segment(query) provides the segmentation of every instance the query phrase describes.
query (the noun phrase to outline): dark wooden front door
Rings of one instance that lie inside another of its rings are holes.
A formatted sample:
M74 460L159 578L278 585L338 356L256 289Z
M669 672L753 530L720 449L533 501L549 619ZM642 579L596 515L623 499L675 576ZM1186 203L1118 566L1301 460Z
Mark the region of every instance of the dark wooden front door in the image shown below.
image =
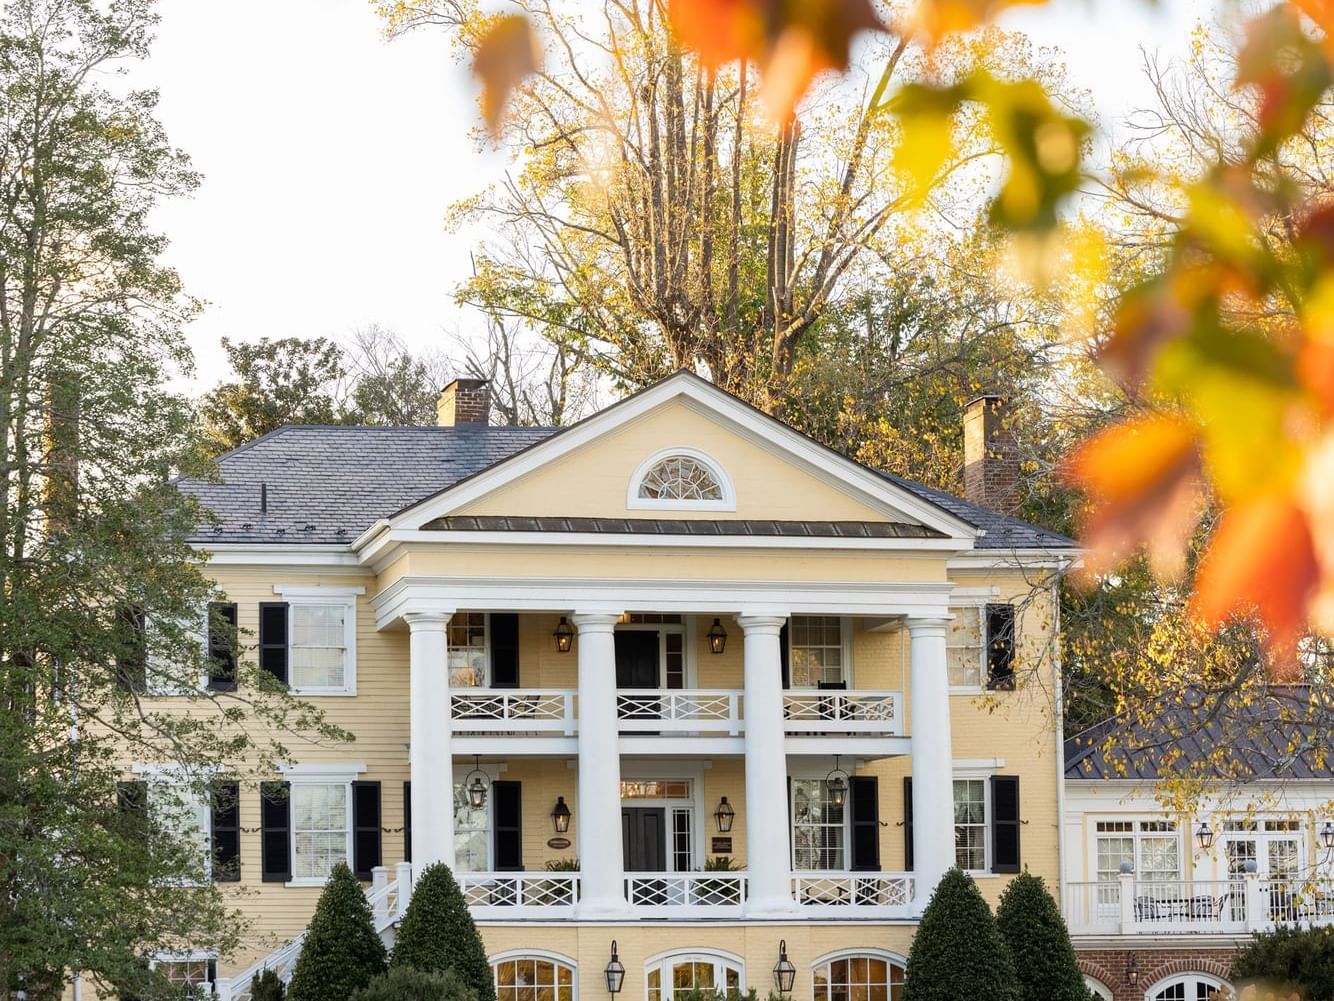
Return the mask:
M624 866L627 872L666 872L666 851L667 841L665 808L624 807L622 813Z
M659 637L657 631L634 630L616 631L614 637L617 683L617 687L623 689L655 689L659 687Z

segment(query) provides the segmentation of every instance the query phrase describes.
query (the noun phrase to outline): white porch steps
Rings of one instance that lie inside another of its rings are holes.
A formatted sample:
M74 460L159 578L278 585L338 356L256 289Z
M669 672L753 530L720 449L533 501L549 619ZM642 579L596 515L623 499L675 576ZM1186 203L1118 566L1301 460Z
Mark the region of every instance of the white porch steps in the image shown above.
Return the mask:
M412 877L410 863L399 863L395 868L395 879L390 880L388 868L381 866L373 870L372 886L366 895L371 907L375 930L385 938L401 917L410 897ZM253 980L265 969L272 969L286 985L290 980L305 937L304 931L234 977L217 979L214 984L214 993L218 1001L251 1001Z

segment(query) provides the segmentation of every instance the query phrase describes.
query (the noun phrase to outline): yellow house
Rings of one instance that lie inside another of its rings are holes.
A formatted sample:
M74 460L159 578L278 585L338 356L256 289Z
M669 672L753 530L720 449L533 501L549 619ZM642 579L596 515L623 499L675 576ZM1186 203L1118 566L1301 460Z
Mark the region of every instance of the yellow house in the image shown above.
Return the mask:
M969 408L969 502L853 463L692 375L681 372L566 429L487 427L487 385L460 379L441 394L438 428L285 427L221 458L219 483L185 483L220 519L199 538L230 615L257 644L248 655L357 736L350 745L306 747L261 789L241 789L238 810L210 818L215 844L230 852L256 929L247 954L214 964L205 951L172 961L182 980L209 975L223 1001L248 998L251 976L266 965L286 975L326 874L345 859L362 878L387 941L421 867L443 861L453 868L484 938L503 1001L573 1001L606 995L613 954L624 971L618 992L635 1001L666 1001L690 986L774 990L780 955L793 969L791 993L804 1001L891 1001L900 995L905 958L924 902L947 867L966 868L993 903L1011 874L1027 868L1058 885L1061 740L1051 700L1056 683L1054 574L1075 555L1070 541L987 508L1015 482L1015 461L993 398Z

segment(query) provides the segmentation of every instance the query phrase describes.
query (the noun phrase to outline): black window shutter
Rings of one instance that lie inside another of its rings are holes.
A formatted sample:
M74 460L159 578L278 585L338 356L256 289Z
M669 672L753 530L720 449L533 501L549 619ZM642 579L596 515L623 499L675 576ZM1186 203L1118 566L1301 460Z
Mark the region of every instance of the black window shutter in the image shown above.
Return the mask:
M360 880L371 880L373 869L381 864L381 785L379 781L353 781L352 786L353 818L354 835L353 844L353 871Z
M240 880L240 835L239 784L234 781L220 781L214 783L210 790L210 809L212 864L212 877L214 882L232 882Z
M849 783L849 796L851 807L852 838L851 845L851 869L855 871L880 871L879 838L879 804L878 779L874 776L852 776Z
M403 784L403 836L404 840L403 859L408 862L412 862L412 823L411 800L411 782L406 780Z
M519 646L519 618L517 614L507 613L491 613L488 624L490 635L492 688L518 688L520 683Z
M790 647L789 632L789 626L790 620L784 622L779 634L781 677L781 684L783 689L788 689L790 685L789 652Z
M1017 873L1021 871L1020 843L1020 805L1018 776L993 775L990 780L991 789L993 857L992 871L996 873Z
M522 871L521 783L516 781L498 781L492 782L492 793L494 797L494 828L493 832L495 865L497 871Z
M123 830L127 837L146 838L149 832L147 783L139 780L117 782L117 805L123 826Z
M987 604L986 611L988 687L994 690L1013 690L1015 682L1014 671L1015 647L1015 607L1010 604Z
M116 612L119 621L121 645L115 659L117 682L123 688L129 691L142 692L146 689L147 647L146 616L142 609L131 607L123 607Z
M284 684L288 684L288 625L289 605L284 602L260 602L259 607L259 666Z
M292 877L290 830L290 782L263 782L261 786L261 830L262 882L288 882Z
M905 871L913 871L914 867L913 800L912 776L905 776L903 781L904 791L904 809L905 859Z
M208 605L208 654L209 660L208 689L216 691L231 691L236 689L236 640L238 617L236 604L228 602L213 602Z

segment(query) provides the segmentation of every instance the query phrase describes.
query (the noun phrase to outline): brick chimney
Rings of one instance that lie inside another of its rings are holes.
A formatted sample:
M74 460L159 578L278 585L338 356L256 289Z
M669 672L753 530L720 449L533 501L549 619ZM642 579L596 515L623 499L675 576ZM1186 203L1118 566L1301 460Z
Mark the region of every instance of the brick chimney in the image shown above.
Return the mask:
M437 424L442 427L467 426L486 426L489 422L491 406L491 391L487 380L479 379L459 378L444 387L437 401Z
M1009 425L1010 413L1002 398L996 395L984 395L976 398L966 406L963 419L964 437L964 496L968 501L993 510L1008 514L1016 509L1019 498L1019 459L1017 443L1012 429Z

